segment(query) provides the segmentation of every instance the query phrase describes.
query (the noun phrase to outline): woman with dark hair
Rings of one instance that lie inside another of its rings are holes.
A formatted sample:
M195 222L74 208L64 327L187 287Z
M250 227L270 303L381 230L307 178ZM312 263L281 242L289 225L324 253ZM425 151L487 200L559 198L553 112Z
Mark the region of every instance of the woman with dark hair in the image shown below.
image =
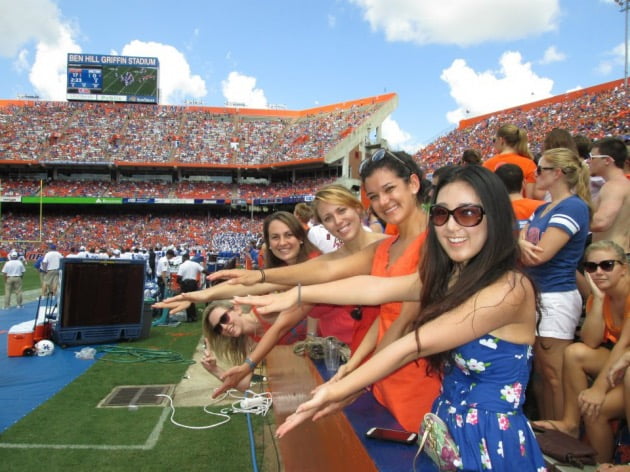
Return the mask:
M300 302L359 303L373 304L396 300L419 300L421 308L410 330L344 378L326 383L317 389L312 400L303 404L276 432L281 437L308 418L317 419L336 410L351 395L405 365L423 357L444 377L442 390L431 410L443 420L458 448L459 458L453 461L458 470L546 470L540 449L522 408L530 370L536 323L537 297L534 285L519 266L519 247L513 235L514 219L509 198L503 184L494 174L479 166L467 166L454 169L439 180L430 213L427 239L419 272L401 277L384 278L361 276L318 285L305 286L274 295L236 298L236 302L251 303L262 313L296 305ZM420 470L430 470L425 456Z
M263 222L263 233L266 249L265 259L270 267L288 266L298 264L318 255L319 253L306 237L306 232L295 216L288 212L280 211L269 215ZM250 377L255 367L277 343L289 333L294 341L306 338L306 317L312 305L305 305L296 309L279 314L276 321L268 325L248 357L244 359L236 366L223 373L224 384L214 392L213 396L218 396L229 388L241 385L243 379ZM200 291L185 293L172 297L154 305L157 308L168 308L175 313L187 308L191 302L201 303L224 299L237 295L252 293L266 293L288 287L281 285L262 282L253 287L241 285L220 284ZM203 366L212 373L212 366L216 366L216 360L212 352L206 350L206 355L202 361ZM208 317L206 313L204 317L204 324ZM238 377L236 381L231 380Z
M427 215L422 206L425 191L422 187L422 172L409 154L402 152L393 153L384 149L379 149L362 163L359 169L365 192L372 208L389 224L397 225L398 235L375 243L343 259L335 260L320 257L303 264L284 268L264 270L264 278L268 281L284 284L294 284L298 280L302 285L324 282L361 274L369 274L387 277L409 274L417 272L422 246L425 240ZM372 390L377 401L387 408L403 427L410 430L417 430L424 415L429 409L440 388L439 376L427 373L427 366L424 360L406 366L376 383ZM368 318L368 309L358 322L363 325L365 334L348 363L340 367L336 377L341 378L356 368L372 354L398 338L408 328L418 310L418 303L411 301L403 303L395 300L381 305L377 319ZM251 284L260 281L261 275L254 271L224 271L213 274L213 278L235 278L229 282ZM362 306L373 305L368 303L355 303Z
M462 162L461 160L462 165L481 165L482 159L481 153L475 149L465 149L462 155Z

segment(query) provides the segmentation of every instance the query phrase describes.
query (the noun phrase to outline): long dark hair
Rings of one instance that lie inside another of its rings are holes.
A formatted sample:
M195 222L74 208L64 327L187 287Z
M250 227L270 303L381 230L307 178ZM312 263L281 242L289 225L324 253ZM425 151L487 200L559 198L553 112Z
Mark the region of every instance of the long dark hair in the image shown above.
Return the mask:
M269 236L269 227L272 222L277 220L285 224L290 230L293 235L302 243L297 258L297 263L305 262L312 254L317 252L317 248L308 240L305 229L296 217L291 213L284 211L278 211L265 218L263 225L263 233L266 246L266 251L265 255L266 267L269 268L285 266L285 262L275 256L271 250L271 246Z
M373 157L378 150L370 156L366 158L366 162L360 167L360 179L364 185L366 178L372 175L377 169L384 168L388 169L398 177L404 180L405 182L409 182L411 175L417 175L420 185L419 191L416 196L419 204L423 203L428 189L423 183L423 172L417 163L410 154L404 151L398 151L394 152L386 150L386 152L382 159L374 161Z
M419 353L421 349L417 328L457 307L484 288L496 281L507 272L514 271L522 272L519 266L520 253L517 240L514 233L515 219L510 200L504 184L495 174L480 166L457 166L440 178L432 199L433 205L442 187L455 182L463 182L469 185L479 197L484 210L487 227L487 239L481 250L465 264L457 264L452 261L439 243L434 226L429 220L427 239L425 243L421 262L419 266L420 278L423 283L420 297L422 310L414 324ZM449 351L426 357L431 370L441 371L445 361L451 356ZM456 270L458 275L453 281Z

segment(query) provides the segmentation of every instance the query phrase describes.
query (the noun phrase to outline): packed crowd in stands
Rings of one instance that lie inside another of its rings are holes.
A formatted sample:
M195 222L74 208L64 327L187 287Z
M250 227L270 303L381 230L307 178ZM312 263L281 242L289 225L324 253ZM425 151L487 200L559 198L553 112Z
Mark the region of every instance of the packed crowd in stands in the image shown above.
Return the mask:
M208 251L215 252L241 250L262 228L262 217L257 215L246 215L217 216L155 215L124 214L114 215L77 215L70 217L66 215L44 215L40 229L39 216L8 213L4 213L2 219L2 232L5 240L22 242L11 243L11 247L25 253L39 250L43 241L55 240L61 253L66 254L73 248L77 249L81 246L92 247L97 251L101 249L138 247L145 248L184 244L190 247L202 247Z
M484 160L494 155L493 140L497 128L505 123L513 124L527 132L530 148L534 155L540 155L544 138L550 130L557 127L565 129L574 135L582 134L593 140L608 136L619 136L630 135L630 112L628 108L628 96L622 85L596 93L587 93L570 100L565 100L526 110L521 108L517 108L495 113L471 126L455 130L437 139L417 153L414 157L426 170L434 170L442 166L458 163L464 150L472 148L480 151Z
M273 182L269 184L235 184L216 182L207 182L183 181L172 183L168 183L162 180L142 181L123 181L119 182L87 180L59 180L42 182L42 196L51 197L105 197L138 198L168 198L225 199L229 200L244 199L291 197L313 195L319 188L335 181L336 177L314 177L310 178L298 178L295 182L283 181ZM40 181L17 179L15 180L3 180L0 186L0 195L7 196L35 196L40 194Z
M306 159L321 159L354 129L359 126L378 108L379 104L355 105L330 112L320 112L297 118L218 113L199 108L113 104L38 102L23 106L11 105L0 108L0 160L83 163L112 163L118 161L144 163L228 164L232 165L261 164Z

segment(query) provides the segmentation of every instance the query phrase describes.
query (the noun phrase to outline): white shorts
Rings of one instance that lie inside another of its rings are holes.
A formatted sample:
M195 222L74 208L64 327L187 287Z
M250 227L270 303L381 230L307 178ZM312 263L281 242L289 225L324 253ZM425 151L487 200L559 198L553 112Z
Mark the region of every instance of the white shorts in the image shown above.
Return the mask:
M577 289L566 292L553 292L541 293L541 319L538 325L538 336L567 340L573 340L577 326L581 316L582 310L582 299Z

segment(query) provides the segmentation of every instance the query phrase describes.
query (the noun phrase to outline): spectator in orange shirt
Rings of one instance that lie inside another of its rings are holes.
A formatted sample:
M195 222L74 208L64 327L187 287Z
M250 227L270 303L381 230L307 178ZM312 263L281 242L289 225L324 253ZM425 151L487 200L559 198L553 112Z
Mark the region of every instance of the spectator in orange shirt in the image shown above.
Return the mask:
M514 164L504 164L496 169L495 173L503 182L508 192L518 225L519 230L524 227L536 208L546 202L541 200L537 200L523 197L523 173L520 167Z
M500 127L493 141L498 154L483 163L484 167L494 172L500 166L507 163L515 164L519 166L523 172L525 181L525 196L531 199L534 195L534 189L536 181L536 164L529 149L526 131L511 124L507 124Z

